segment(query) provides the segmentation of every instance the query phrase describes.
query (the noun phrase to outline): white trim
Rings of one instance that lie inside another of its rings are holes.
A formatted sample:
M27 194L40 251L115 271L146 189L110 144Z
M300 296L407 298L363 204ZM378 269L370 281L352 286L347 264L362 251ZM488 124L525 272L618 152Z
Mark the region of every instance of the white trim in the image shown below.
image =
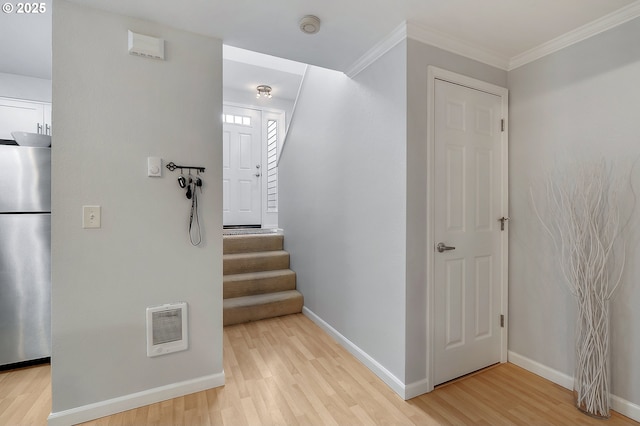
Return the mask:
M428 384L426 379L406 385L383 366L359 347L349 340L321 318L305 306L301 312L326 332L350 353L368 368L402 398L406 400L427 392Z
M416 397L429 392L429 382L427 378L405 385L405 389L403 398L406 400Z
M627 22L640 16L640 1L637 1L625 7L604 16L556 38L515 56L510 59L507 70L509 71L565 48L615 27Z
M512 351L508 351L508 361L526 370L544 378L565 388L571 390L573 389L574 380L573 377L544 365L536 361L530 359Z
M262 212L261 224L262 228L268 228L273 229L278 227L279 210L273 211L269 211L268 206L268 172L268 131L267 127L269 119L277 121L277 140L276 163L277 170L279 154L282 148L285 131L286 115L285 111L272 111L262 110L262 139L261 143L262 155L262 167L261 171L262 177L262 183L261 187L262 195L262 204L261 208ZM277 179L277 185L276 196L279 201L279 189L280 183L278 174Z
M298 89L293 107L291 112L291 116L289 122L286 126L284 130L284 135L282 141L282 146L279 151L277 161L279 166L282 153L284 149L287 139L289 133L289 129L291 126L296 115L295 113L300 97L302 90L303 84L304 84L309 66L307 65L302 76L300 84Z
M121 412L205 390L225 385L225 376L224 372L155 388L71 409L52 413L48 417L48 426L65 426L84 422Z
M435 250L429 249L435 246L434 233L434 201L431 197L435 192L435 92L435 80L438 79L465 86L501 97L502 117L505 121L505 131L501 133L502 159L502 203L500 216L508 217L508 96L508 89L432 66L427 66L427 162L426 167L428 171L426 188L427 192L427 226L426 245L430 254L426 258L428 272L426 286L427 299L426 303L427 307L426 327L427 333L427 378L430 385L428 391L433 391L435 365L434 364L434 348L435 322L434 316L435 306L435 279L434 262ZM501 363L507 362L508 356L508 234L508 227L506 231L501 233L501 252L503 268L501 272L501 311L505 318L504 326L501 330Z
M611 406L613 410L619 413L636 421L640 422L640 406L617 396L611 394Z
M475 60L503 70L507 70L509 63L509 58L499 53L461 39L456 38L443 32L428 28L409 22L407 25L407 37L414 40Z
M358 74L369 66L398 44L407 38L407 23L405 21L397 27L387 36L375 45L362 56L353 63L344 73L350 78L354 78Z
M468 41L460 39L441 31L425 27L413 22L404 22L352 64L344 73L352 78L365 69L397 44L407 38L415 40L506 71L510 71L524 65L632 20L640 16L640 0L637 1L547 42L512 57L507 56Z
M512 351L508 351L509 362L561 386L572 391L574 382L573 377L544 365ZM611 394L611 406L613 410L636 421L640 421L640 406L617 396Z
M278 121L278 125L282 132L279 132L279 143L278 159L284 143L284 139L285 135L284 130L286 126L286 113L284 110L234 102L223 102L223 114L225 107L229 107L257 111L260 115L260 127L261 139L260 143L261 149L260 163L261 167L261 174L266 177L264 174L267 163L267 139L266 124L268 119L274 119ZM264 228L274 229L278 227L278 212L267 212L267 205L268 200L267 189L267 181L264 177L261 181L260 191L261 197L261 212L260 225Z
M427 348L426 352L427 362L427 377L429 380L430 386L428 390L430 393L434 388L433 384L435 367L433 350L434 344L434 339L433 334L435 331L434 316L435 304L434 300L435 294L434 283L435 279L434 264L435 258L431 248L435 244L434 231L435 206L429 195L434 194L435 186L434 155L435 157L435 133L434 129L435 117L435 76L436 70L431 67L427 67L427 133L426 162L425 166L427 171L426 200L426 241L427 253L432 253L426 256L426 293L427 297L426 310L426 326L427 336L426 340Z

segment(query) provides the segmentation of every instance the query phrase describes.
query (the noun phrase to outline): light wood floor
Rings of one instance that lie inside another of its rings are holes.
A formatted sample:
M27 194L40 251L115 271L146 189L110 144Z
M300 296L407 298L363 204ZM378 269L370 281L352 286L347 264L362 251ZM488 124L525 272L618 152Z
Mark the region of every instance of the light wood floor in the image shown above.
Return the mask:
M616 413L605 423L583 415L573 407L571 392L511 364L503 364L443 386L430 393L404 402L380 380L308 319L299 314L264 321L227 327L224 333L224 363L226 382L224 387L201 392L89 422L84 425L336 425L380 424L389 425L468 425L574 425L636 425L640 424ZM48 366L40 366L0 374L0 425L44 425L50 409L50 370Z

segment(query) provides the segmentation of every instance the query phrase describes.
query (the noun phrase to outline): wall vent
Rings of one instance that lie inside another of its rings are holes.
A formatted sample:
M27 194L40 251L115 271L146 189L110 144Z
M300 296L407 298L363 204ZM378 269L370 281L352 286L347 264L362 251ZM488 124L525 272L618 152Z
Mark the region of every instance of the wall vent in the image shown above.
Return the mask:
M129 54L156 59L164 60L164 39L149 36L136 33L129 30L128 33L128 50Z
M153 357L179 351L188 349L188 325L187 304L185 301L146 308L147 330L147 357Z

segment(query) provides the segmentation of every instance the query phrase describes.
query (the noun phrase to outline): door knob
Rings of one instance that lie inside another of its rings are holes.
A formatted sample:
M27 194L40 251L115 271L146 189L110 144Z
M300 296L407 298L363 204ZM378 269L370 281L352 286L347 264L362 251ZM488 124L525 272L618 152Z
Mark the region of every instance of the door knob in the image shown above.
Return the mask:
M455 247L451 246L446 246L443 242L439 242L436 247L437 251L441 253L445 251L454 250L455 250Z

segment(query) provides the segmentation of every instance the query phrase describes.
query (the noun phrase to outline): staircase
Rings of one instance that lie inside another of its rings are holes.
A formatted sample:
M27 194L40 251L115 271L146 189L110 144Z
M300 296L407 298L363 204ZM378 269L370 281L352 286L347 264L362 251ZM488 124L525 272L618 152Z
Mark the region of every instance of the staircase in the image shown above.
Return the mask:
M302 312L303 296L296 289L296 275L289 267L289 253L283 250L284 235L279 234L251 234L247 235L224 235L223 240L223 322L225 326Z

